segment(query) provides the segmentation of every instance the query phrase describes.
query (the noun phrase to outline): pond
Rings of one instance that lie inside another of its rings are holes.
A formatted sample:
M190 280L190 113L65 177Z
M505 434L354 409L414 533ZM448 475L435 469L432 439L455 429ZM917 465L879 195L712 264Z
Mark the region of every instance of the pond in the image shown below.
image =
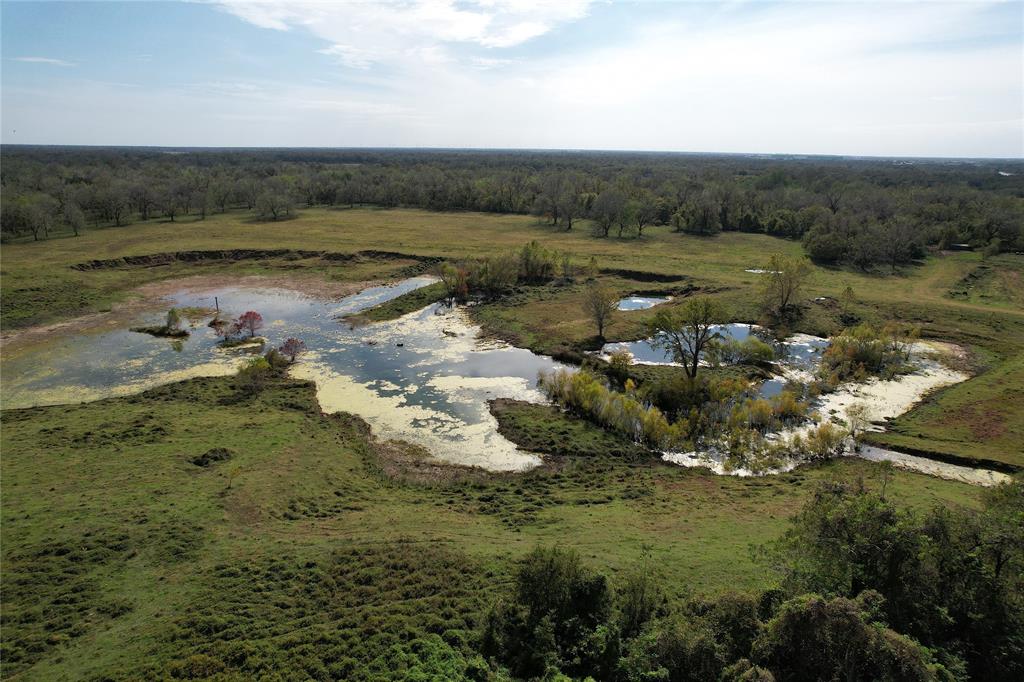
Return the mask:
M734 323L714 326L714 332L723 338L742 341L751 336L755 336L771 346L775 354L776 361L785 369L809 370L814 368L820 360L821 353L828 345L828 339L801 334L791 337L781 342L777 341L761 326L749 324ZM671 352L654 344L652 339L642 339L638 341L610 343L605 345L600 352L607 354L616 350L626 350L632 355L634 362L648 364L674 364L675 360Z
M631 311L648 309L660 304L670 301L672 297L650 297L632 296L620 300L616 308L620 311Z
M202 291L181 291L170 296L172 306L212 307L215 295L225 315L236 316L250 309L262 314L269 348L292 336L303 339L310 350L291 371L295 377L316 380L319 400L325 411L349 411L366 419L380 437L404 439L423 446L443 460L495 470L521 470L540 463L538 456L520 451L497 432L497 424L488 409L487 400L500 397L539 401L544 397L536 388L538 373L563 366L549 358L498 342L481 342L462 309L435 304L399 319L355 328L338 319L433 282L434 278L418 277L391 286L370 288L356 295L333 301L307 297L286 289L226 287ZM191 376L230 374L248 356L244 350L224 351L204 318L191 329L190 338L178 343L124 330L68 335L3 363L5 407L76 402L132 393ZM160 323L162 314L153 313L140 323Z

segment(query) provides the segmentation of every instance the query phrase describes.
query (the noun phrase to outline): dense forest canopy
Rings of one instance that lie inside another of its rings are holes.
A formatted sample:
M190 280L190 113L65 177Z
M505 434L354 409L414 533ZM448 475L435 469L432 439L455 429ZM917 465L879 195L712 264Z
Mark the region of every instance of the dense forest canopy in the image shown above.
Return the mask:
M964 244L992 252L1024 249L1024 163L1018 160L927 160L612 152L361 149L195 149L5 146L2 150L2 239L41 239L103 226L118 226L155 219L171 221L232 210L252 211L263 220L288 218L297 208L365 205L418 207L433 210L537 214L559 229L587 229L599 238L640 238L650 225L667 225L680 232L707 235L734 229L802 240L809 257L820 263L845 263L865 270L878 266L893 268L922 256L927 248Z

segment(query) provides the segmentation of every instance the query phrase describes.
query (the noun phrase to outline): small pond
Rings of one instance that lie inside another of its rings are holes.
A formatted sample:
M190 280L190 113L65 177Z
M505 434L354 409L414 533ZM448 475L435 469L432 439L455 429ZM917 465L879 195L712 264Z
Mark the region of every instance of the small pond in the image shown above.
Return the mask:
M621 311L631 311L648 309L660 304L670 301L671 297L650 297L632 296L620 300L616 308Z
M742 341L751 336L755 336L771 346L775 354L775 360L784 368L789 369L812 370L820 360L822 351L828 346L828 339L806 335L796 335L781 342L777 341L763 328L756 325L734 323L723 325L716 325L713 330L723 338ZM651 339L643 339L638 341L610 343L602 347L602 353L606 354L616 350L626 350L633 356L634 362L650 364L674 364L674 359L671 352L654 344ZM780 392L785 381L765 386L766 397Z
M392 286L370 288L347 298L333 301L307 297L285 289L228 287L197 292L183 290L170 297L174 306L212 307L216 296L225 315L235 316L252 309L263 315L268 348L293 335L304 340L310 350L291 371L296 377L316 380L319 401L326 411L350 411L366 419L380 437L405 439L423 446L444 460L496 470L522 470L540 462L536 456L519 451L499 433L486 401L500 397L540 401L544 397L536 388L538 373L563 366L549 358L501 343L481 343L463 311L436 304L392 321L353 328L337 318L363 310L437 280L419 276ZM247 356L245 349L221 350L206 317L196 322L188 339L178 343L124 330L68 335L3 362L5 407L76 402L128 394L187 377L231 374ZM139 321L142 325L159 323L164 313L154 313Z

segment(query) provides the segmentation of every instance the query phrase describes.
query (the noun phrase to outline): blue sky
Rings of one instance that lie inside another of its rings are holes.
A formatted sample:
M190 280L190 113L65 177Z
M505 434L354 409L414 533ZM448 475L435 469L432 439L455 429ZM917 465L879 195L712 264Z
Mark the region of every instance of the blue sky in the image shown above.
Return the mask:
M401 3L229 2L164 3L2 2L0 95L3 143L225 146L379 146L559 148L931 156L1024 157L1024 3L596 2L585 0L409 0Z

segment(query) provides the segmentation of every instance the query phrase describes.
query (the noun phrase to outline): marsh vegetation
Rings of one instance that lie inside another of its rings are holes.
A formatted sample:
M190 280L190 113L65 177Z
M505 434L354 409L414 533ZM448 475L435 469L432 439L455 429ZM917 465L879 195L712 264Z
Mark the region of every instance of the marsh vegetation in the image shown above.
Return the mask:
M3 676L27 679L291 679L902 680L1018 679L1024 654L1022 488L1010 475L1024 463L1020 391L1024 322L1011 285L1019 276L1019 188L986 166L640 155L551 155L352 151L204 152L156 157L143 151L4 150L3 466ZM899 464L940 474L948 462L1001 468L957 483L892 467L879 445L898 446ZM135 325L187 333L177 345L128 330ZM839 457L857 444L869 460ZM964 241L978 250L945 251Z

